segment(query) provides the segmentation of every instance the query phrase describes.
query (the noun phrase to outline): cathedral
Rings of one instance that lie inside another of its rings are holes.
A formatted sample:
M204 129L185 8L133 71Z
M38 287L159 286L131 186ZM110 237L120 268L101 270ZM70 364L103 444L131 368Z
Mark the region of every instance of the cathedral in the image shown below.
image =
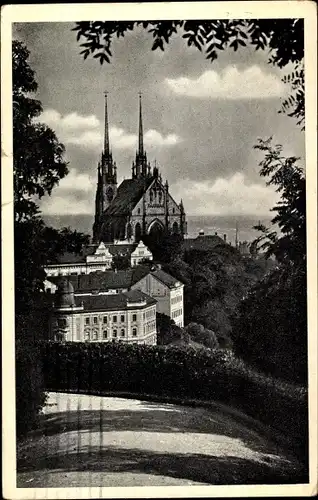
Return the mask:
M95 205L95 219L93 227L93 240L94 244L126 240L138 243L145 235L158 235L165 232L185 235L187 231L186 217L182 201L178 205L170 194L168 181L163 182L159 169L155 165L152 169L144 148L143 133L142 110L141 96L139 96L139 122L138 149L132 165L131 178L124 181L117 187L117 167L112 155L109 138L107 103L107 94L105 94L105 116L104 147L98 167L98 176Z

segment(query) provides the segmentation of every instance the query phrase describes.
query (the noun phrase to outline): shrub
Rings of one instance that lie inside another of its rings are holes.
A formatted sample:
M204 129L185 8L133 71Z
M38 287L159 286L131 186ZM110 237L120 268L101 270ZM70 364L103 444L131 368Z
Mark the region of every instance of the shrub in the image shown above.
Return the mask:
M28 431L37 426L41 409L45 403L46 396L44 392L44 383L42 371L42 364L41 353L38 345L26 338L25 340L17 340L15 345L16 349L16 354L15 358L16 362L16 426L18 439L25 435Z

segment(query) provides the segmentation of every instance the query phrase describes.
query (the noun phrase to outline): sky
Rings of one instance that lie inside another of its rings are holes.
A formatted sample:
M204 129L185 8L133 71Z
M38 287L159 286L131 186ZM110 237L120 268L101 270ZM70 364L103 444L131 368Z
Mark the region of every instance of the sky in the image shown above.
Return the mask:
M259 174L262 153L252 148L259 138L267 139L271 135L275 144L283 144L283 154L304 157L304 135L293 119L278 112L283 98L288 94L288 85L281 83L282 71L267 63L269 55L264 51L256 51L250 46L234 52L229 48L220 53L218 59L211 64L199 50L187 47L181 36L175 36L164 52L151 51L152 37L141 27L113 43L111 63L102 65L95 59L83 60L73 27L76 23L15 23L13 37L24 42L30 52L29 63L35 71L38 84L37 98L43 103L43 113L39 119L55 130L58 138L66 146L66 159L69 163L69 174L53 191L52 195L44 197L40 205L44 215L93 215L97 176L97 166L102 150L104 122L104 90L108 91L108 108L111 148L117 165L118 181L131 177L131 166L136 152L138 125L138 92L142 92L144 136L145 148L152 166L156 162L164 180L168 178L171 194L178 203L182 197L187 215L253 216L258 217L267 216L279 197Z

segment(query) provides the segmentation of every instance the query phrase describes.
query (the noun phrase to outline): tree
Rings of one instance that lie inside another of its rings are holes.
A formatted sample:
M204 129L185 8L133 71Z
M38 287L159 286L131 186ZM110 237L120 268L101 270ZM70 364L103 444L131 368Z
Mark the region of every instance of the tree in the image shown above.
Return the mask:
M272 224L277 224L281 231L281 236L275 231L262 226L255 226L263 233L257 240L257 245L266 250L266 256L275 255L277 264L263 279L252 288L240 305L238 313L233 321L232 335L235 352L250 363L265 371L294 382L306 383L307 379L307 288L306 265L306 190L304 173L297 163L297 157L283 157L281 145L272 146L270 140L258 142L257 148L265 152L265 158L261 163L261 175L269 177L267 185L275 185L282 198L272 210L277 213L272 220Z
M213 331L206 328L202 325L194 322L190 322L185 328L185 330L188 334L190 338L196 342L201 344L209 348L218 348L219 344L216 336Z
M124 270L129 268L130 266L130 256L117 254L113 256L112 265L112 269L115 270L115 269L120 270Z
M152 252L154 260L158 261L162 263L168 263L176 259L181 256L182 252L182 248L183 236L179 234L175 234L168 231L164 231L160 233L151 234L143 236L143 242L149 249Z
M303 169L296 164L299 158L293 157L284 157L282 154L282 145L271 146L272 137L266 140L259 139L255 148L265 152L265 157L260 164L260 175L264 177L270 177L266 184L276 186L276 190L281 196L279 202L271 210L276 213L275 217L271 221L273 225L277 224L281 231L282 236L278 236L276 230L271 230L261 225L254 227L263 234L254 242L260 248L266 250L266 256L274 255L279 262L285 262L287 260L296 264L303 263L306 259L306 184Z
M51 194L52 190L68 172L67 165L64 159L64 147L58 140L54 132L47 126L36 121L42 110L41 102L29 96L36 92L37 86L34 72L28 62L29 52L22 42L14 41L12 49L13 65L13 158L14 188L14 208L15 212L14 233L15 255L15 321L17 430L19 437L37 423L40 409L45 401L40 355L35 339L43 338L43 332L49 312L48 306L42 307L44 295L40 293L43 288L44 272L43 267L48 261L54 260L56 253L68 250L77 250L87 240L86 236L66 228L61 231L45 226L35 199Z
M84 59L91 56L103 63L110 63L112 55L111 49L113 40L121 37L138 27L142 27L150 33L153 39L152 50L164 50L165 44L169 43L175 34L180 34L189 47L196 47L200 52L204 51L206 58L212 62L218 57L218 53L228 47L235 51L251 45L257 50L263 50L268 49L270 53L269 63L282 68L292 62L294 69L283 81L291 84L292 90L290 95L283 103L280 112L289 112L289 116L297 118L299 124L304 125L304 70L303 66L304 50L304 24L303 19L260 19L238 20L230 19L206 21L199 20L183 21L141 21L129 22L91 21L77 22L73 29L77 34L77 41L84 40L80 45L82 49L81 53Z
M41 198L46 194L51 194L53 187L68 173L67 164L64 159L65 148L58 140L54 132L47 126L36 121L42 111L41 103L28 95L35 93L37 89L34 72L28 64L29 52L23 43L13 40L13 146L14 156L13 160L14 174L15 216L17 221L39 215L34 196Z

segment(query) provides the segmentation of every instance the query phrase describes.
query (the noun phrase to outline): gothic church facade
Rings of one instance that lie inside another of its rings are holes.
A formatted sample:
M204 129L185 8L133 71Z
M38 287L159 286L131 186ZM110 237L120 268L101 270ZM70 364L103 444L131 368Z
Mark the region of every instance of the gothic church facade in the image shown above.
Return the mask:
M117 167L114 161L110 147L108 124L107 99L107 94L105 94L105 118L104 147L98 167L98 178L95 205L95 219L93 227L93 242L97 244L101 242L112 242L116 240L127 240L137 242L145 235L158 234L165 232L174 233L185 235L187 231L186 216L182 202L176 203L169 191L168 181L163 182L159 170L155 165L153 169L148 161L144 147L141 96L139 100L139 122L138 149L132 165L132 174L130 179L126 179L117 187Z

